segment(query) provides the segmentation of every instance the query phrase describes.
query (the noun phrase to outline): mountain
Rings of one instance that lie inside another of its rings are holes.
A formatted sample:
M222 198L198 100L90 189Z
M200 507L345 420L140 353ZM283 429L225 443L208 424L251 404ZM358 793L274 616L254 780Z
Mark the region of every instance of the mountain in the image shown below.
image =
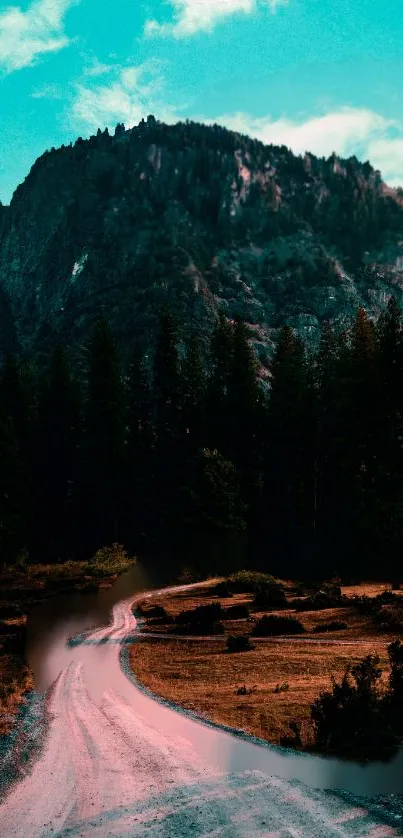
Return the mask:
M90 326L101 312L109 318L124 356L136 337L147 347L162 304L167 302L182 322L184 342L194 327L206 340L217 312L222 309L230 319L240 314L252 327L255 350L265 366L279 327L286 321L311 343L315 341L324 320L344 326L360 304L375 315L393 293L401 302L403 283L403 193L389 188L369 162L362 164L354 157L344 160L334 155L326 159L309 154L295 156L284 146L267 145L216 125L211 127L189 122L168 126L150 117L129 131L118 124L113 137L106 130L89 139L46 152L36 161L24 183L17 188L9 207L0 206L0 351L4 354L19 345L23 352L45 357L55 342L80 347L86 340Z

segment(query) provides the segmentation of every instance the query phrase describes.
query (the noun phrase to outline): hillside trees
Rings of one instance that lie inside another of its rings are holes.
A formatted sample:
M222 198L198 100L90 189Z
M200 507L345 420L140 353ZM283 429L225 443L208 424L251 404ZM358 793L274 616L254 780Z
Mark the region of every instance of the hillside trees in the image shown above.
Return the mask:
M55 349L47 369L41 373L11 357L2 366L0 377L0 544L4 560L13 562L26 548L30 555L54 561L87 554L110 542L123 541L131 550L153 555L160 561L172 563L190 555L201 570L217 571L232 561L304 578L356 575L400 577L403 471L402 438L403 346L401 314L394 300L374 325L361 309L348 332L339 335L325 325L318 350L311 354L288 325L281 330L271 365L269 389L262 386L247 327L241 320L218 319L207 354L194 336L185 342L169 311L161 312L151 358L134 337L130 363L122 363L108 322L99 319L80 358L73 365L62 348Z

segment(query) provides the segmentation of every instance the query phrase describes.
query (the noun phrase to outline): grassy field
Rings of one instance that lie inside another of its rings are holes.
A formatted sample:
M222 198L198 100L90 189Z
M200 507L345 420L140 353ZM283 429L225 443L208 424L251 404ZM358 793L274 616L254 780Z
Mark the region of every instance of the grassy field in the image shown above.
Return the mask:
M69 562L58 565L30 565L20 568L4 568L0 576L0 735L8 733L13 722L15 714L26 692L33 687L32 676L25 662L25 629L28 613L36 606L45 600L57 596L82 591L96 591L100 586L109 587L120 573L129 568L133 561L120 549L101 550L90 562Z
M131 647L131 665L138 679L155 693L177 704L201 714L216 722L226 724L278 744L282 736L289 735L289 721L299 721L307 745L310 740L309 716L311 704L321 690L330 688L332 675L341 677L347 665L357 662L370 653L378 653L382 665L387 668L387 644L397 636L379 629L369 617L361 615L347 603L343 608L296 612L291 608L276 613L298 617L308 633L296 637L272 638L252 638L254 648L250 651L230 654L226 650L226 635L248 634L256 619L265 612L254 613L253 608L249 619L224 621L225 635L186 639L179 637L165 638L170 626L152 625L152 621L146 619L141 638ZM221 600L222 607L244 604L251 606L252 594L236 594L229 599L219 599L211 593L215 583L211 582L194 592L163 596L150 600L149 605L162 605L169 615L175 617L183 610ZM375 596L386 589L390 590L390 585L365 584L342 589L342 593L349 597L357 595ZM313 633L315 626L335 620L348 624L344 630L322 634ZM149 631L161 633L161 639L146 638Z

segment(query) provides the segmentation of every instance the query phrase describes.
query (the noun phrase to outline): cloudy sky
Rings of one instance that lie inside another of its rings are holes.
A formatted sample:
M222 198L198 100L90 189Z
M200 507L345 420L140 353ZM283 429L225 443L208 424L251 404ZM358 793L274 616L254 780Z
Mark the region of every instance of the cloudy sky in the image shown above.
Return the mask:
M0 200L7 204L17 184L23 180L37 156L47 149L93 133L98 129L123 121L128 128L150 113L167 122L186 118L217 122L273 143L285 143L298 154L308 150L327 157L334 151L342 155L356 154L360 159L369 159L391 185L403 184L403 20L400 0L143 0L14 0L21 5L9 5L7 0L0 0Z

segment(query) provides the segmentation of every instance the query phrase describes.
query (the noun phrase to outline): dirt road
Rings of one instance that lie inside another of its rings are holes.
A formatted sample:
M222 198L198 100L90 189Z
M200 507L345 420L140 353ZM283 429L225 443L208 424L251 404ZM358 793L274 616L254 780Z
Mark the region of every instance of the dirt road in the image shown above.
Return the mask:
M88 838L138 838L149 835L158 838L218 837L305 838L381 838L403 833L379 820L364 808L349 805L336 795L302 784L307 764L304 757L276 757L268 762L270 750L246 743L228 734L198 723L144 695L122 672L119 655L122 643L137 630L130 601L115 606L111 625L88 634L69 648L64 645L61 670L47 698L50 721L42 751L23 780L13 786L0 809L0 835L4 838ZM314 759L309 770L313 785L320 786L323 762ZM298 780L286 779L287 772Z

